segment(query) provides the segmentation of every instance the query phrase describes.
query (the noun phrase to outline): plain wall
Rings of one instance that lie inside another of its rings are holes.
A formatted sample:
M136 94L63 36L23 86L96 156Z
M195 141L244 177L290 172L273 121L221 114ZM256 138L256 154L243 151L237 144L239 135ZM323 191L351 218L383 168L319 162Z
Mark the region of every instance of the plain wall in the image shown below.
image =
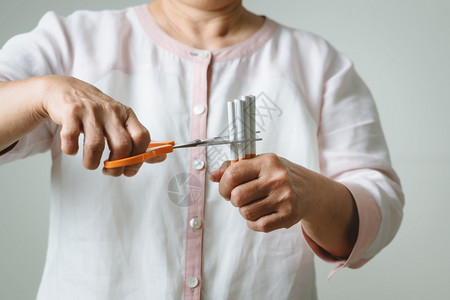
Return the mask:
M447 115L450 110L450 0L384 0L372 1L350 0L280 1L248 0L243 3L249 9L287 25L308 30L319 34L352 59L358 71L367 83L376 99L384 130L389 146L393 163L402 181L406 198L405 215L401 228L393 242L363 268L357 270L345 269L340 271L330 280L325 279L332 266L317 260L317 284L320 299L448 299L450 292L447 273L450 268L450 220L447 216L450 209L449 195L450 153L450 119ZM0 299L35 299L44 264L48 230L50 155L42 154L27 159L0 166ZM31 30L46 11L51 9L65 16L77 9L96 9L119 8L142 3L144 1L30 0L0 1L0 46L13 35Z

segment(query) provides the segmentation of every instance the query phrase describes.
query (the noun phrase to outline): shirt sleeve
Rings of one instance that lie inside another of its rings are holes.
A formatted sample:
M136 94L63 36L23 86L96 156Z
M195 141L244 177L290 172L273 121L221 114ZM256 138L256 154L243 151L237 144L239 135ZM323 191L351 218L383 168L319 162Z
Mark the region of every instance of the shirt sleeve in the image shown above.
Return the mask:
M341 183L347 187L355 200L359 217L359 229L356 243L349 257L345 259L334 258L318 245L304 233L305 239L314 253L326 261L337 262L337 266L331 271L329 276L333 275L335 271L343 267L357 268L362 266L386 246L392 240L399 228L403 214L404 197L402 191L400 181L392 167L386 143L375 104L371 94L367 87L356 72L351 61L328 45L328 49L324 72L318 136L321 173Z
M0 80L4 81L17 80L38 76L53 74L66 74L70 73L72 48L71 48L67 30L64 24L64 19L58 16L53 12L47 12L41 19L36 28L27 33L16 35L7 42L0 51Z
M8 81L19 80L32 77L55 74L65 74L69 73L70 65L70 49L66 31L61 18L52 12L48 12L41 19L37 27L33 30L27 33L18 35L10 39L3 47L0 51L0 81ZM0 156L0 164L46 151L50 148L54 124L45 121L32 131L20 139L16 146L6 153Z

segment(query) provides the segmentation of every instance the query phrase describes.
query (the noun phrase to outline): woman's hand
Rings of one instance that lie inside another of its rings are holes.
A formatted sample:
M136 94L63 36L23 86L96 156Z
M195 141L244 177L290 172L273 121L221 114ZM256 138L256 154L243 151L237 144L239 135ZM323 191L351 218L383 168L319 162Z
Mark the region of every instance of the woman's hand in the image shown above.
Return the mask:
M0 82L0 139L0 150L12 148L16 141L39 125L43 120L50 118L57 124L61 126L61 147L63 152L70 155L77 154L79 147L78 142L80 134L84 133L83 158L83 165L88 169L95 169L99 166L106 140L110 150L109 160L113 160L144 153L150 141L150 135L146 128L139 122L131 109L106 95L92 85L72 77L51 75L7 82ZM142 164L136 164L125 168L103 169L104 174L115 176L132 176L136 174ZM158 162L164 160L166 156L162 156L151 159L147 162Z
M221 195L239 209L240 214L246 219L249 228L256 231L268 232L282 228L289 228L302 220L302 225L306 233L317 243L331 254L340 257L348 256L356 240L358 225L358 217L354 201L349 191L342 185L317 173L295 164L274 154L264 154L248 160L240 161L232 165L228 162L224 163L220 169L210 174L210 179L215 182L219 182L219 191Z
M76 154L79 148L78 141L80 133L84 133L83 158L83 165L88 169L96 169L99 165L105 145L105 138L110 150L109 160L113 160L144 153L150 141L150 135L148 131L138 120L132 109L111 98L92 85L71 77L59 76L46 76L41 79L45 81L45 90L42 96L42 108L40 113L45 117L49 117L56 123L61 126L61 148L64 153L71 155ZM115 176L125 175L132 176L136 174L142 164L136 164L125 168L103 169L104 174ZM160 157L150 162L162 161L165 157Z

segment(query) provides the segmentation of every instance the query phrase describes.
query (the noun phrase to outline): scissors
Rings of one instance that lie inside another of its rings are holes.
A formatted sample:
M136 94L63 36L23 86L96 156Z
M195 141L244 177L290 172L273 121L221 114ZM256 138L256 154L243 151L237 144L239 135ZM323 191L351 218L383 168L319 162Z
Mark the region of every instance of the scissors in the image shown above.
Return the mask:
M197 147L202 146L210 146L230 144L243 143L263 140L259 138L243 140L236 140L230 141L227 135L223 137L217 137L205 139L196 139L186 143L178 144L171 140L170 141L152 142L148 145L146 152L133 156L121 159L111 161L107 159L104 163L104 168L115 168L127 166L144 162L153 157L159 156L173 152L174 149L183 148Z

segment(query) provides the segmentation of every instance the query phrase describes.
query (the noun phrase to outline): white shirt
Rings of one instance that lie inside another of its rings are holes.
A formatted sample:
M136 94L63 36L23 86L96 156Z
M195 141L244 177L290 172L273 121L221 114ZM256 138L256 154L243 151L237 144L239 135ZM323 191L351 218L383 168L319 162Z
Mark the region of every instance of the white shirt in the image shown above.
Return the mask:
M228 131L226 101L249 93L257 96L257 127L263 140L257 143L257 153L273 152L291 161L335 179L348 187L356 200L360 221L358 240L349 259L337 262L337 266L360 267L391 241L401 223L403 199L399 181L391 167L388 153L374 103L369 91L354 70L351 62L320 38L310 33L281 26L268 19L256 34L241 44L209 52L191 48L172 39L157 26L146 5L120 11L76 12L65 19L48 12L32 32L12 38L0 52L0 80L13 80L48 74L69 75L93 84L107 94L131 107L156 141L172 139L178 142L220 135ZM12 151L0 157L0 164L50 149L53 161L49 242L46 263L37 299L182 299L287 299L316 299L313 252L327 260L334 261L302 232L300 223L290 228L263 234L250 230L236 208L219 196L218 185L207 180L207 173L228 159L228 147L218 147L174 150L163 163L143 166L137 176L116 178L103 176L100 170L90 171L82 167L81 152L75 156L64 155L60 148L59 127L47 120L20 141Z

